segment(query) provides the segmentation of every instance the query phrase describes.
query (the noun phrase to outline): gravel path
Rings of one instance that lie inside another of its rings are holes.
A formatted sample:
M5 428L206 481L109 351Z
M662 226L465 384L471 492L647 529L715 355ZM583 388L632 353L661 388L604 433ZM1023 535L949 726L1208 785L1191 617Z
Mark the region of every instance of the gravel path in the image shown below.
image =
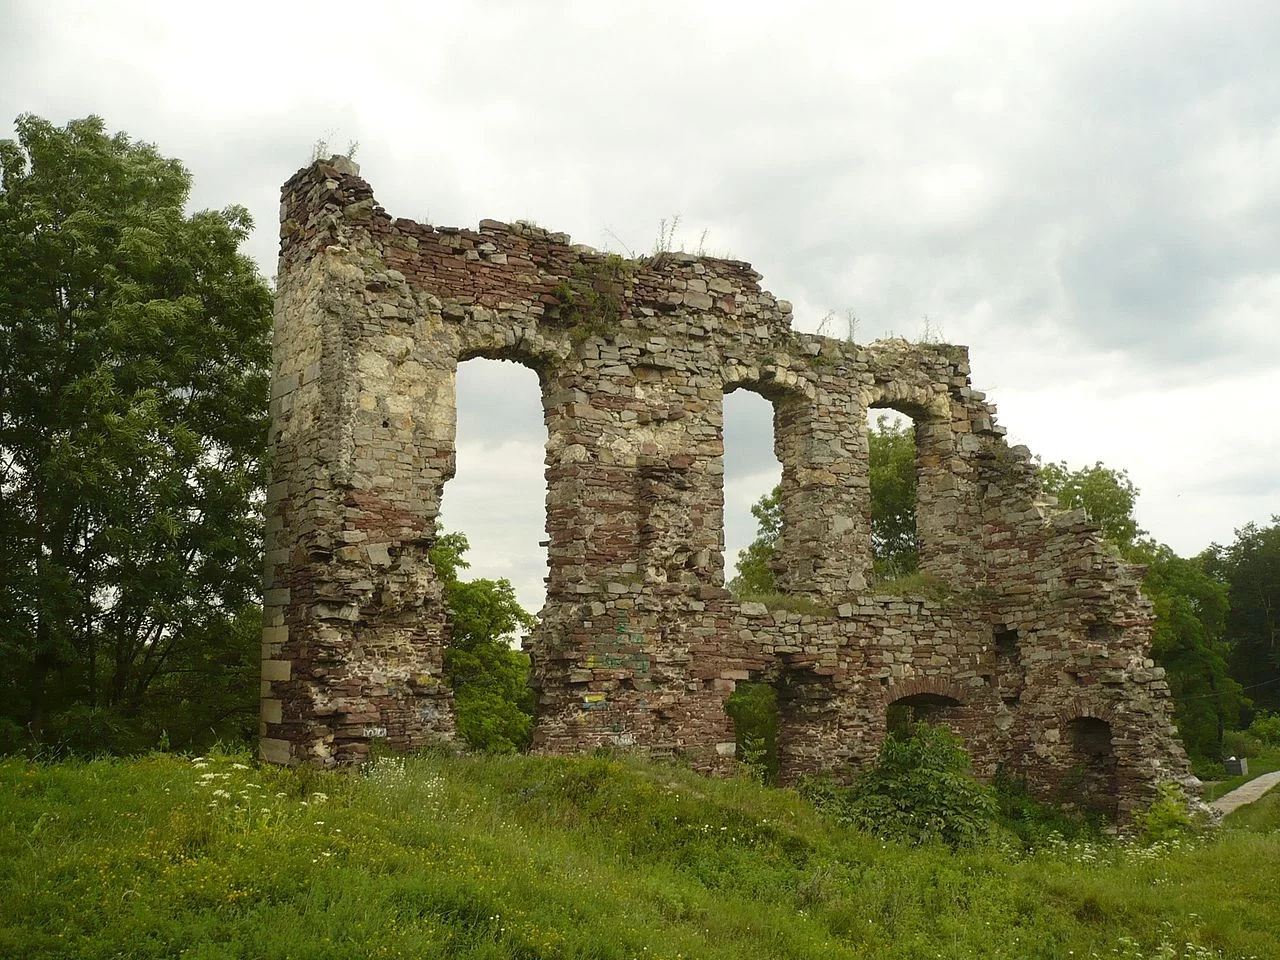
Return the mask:
M1280 783L1280 771L1262 775L1244 784L1238 788L1211 802L1210 806L1224 815L1231 812L1241 806L1258 800L1273 787Z

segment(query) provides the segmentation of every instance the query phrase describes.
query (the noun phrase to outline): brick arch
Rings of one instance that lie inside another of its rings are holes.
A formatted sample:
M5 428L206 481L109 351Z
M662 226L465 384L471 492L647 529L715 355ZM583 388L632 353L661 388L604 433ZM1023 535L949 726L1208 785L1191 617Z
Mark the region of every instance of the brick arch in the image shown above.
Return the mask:
M1058 713L1059 728L1064 728L1070 723L1077 719L1090 718L1103 721L1113 728L1115 724L1115 712L1110 706L1091 702L1080 698L1075 698L1060 709Z
M567 358L569 351L568 343L531 333L518 324L504 324L500 322L474 323L464 322L459 328L455 362L460 363L479 358L514 362L534 370L544 383L550 369Z
M759 394L772 402L813 401L816 397L814 386L810 379L786 367L780 368L771 364L752 361L730 361L722 365L720 373L722 384L722 393L726 394L742 389Z
M906 697L927 694L950 698L961 705L966 705L970 698L969 692L956 682L942 678L922 677L903 681L889 686L885 691L885 704L891 704Z
M951 412L949 399L947 395L934 389L932 383L912 383L897 379L877 381L874 385L862 389L863 406L867 408L892 409L909 416L918 423L934 421L949 421Z
M1064 800L1086 809L1095 809L1112 818L1117 812L1118 774L1118 752L1113 710L1105 706L1076 699L1060 712L1059 742L1053 749L1054 761L1065 776L1061 785Z

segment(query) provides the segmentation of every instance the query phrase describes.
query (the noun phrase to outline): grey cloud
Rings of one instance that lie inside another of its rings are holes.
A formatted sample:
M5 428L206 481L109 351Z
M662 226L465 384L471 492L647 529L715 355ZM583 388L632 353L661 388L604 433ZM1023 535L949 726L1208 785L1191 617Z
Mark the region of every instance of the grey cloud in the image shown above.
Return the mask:
M513 362L476 359L459 364L457 384L457 437L459 443L469 443L487 447L495 447L512 440L526 440L541 446L546 440L540 389L537 375L531 370Z
M1263 449L1246 456L1244 463L1237 465L1226 464L1220 465L1222 472L1210 477L1191 477L1185 488L1186 492L1190 493L1240 497L1272 502L1280 513L1280 473L1275 466L1280 460L1280 443L1271 442L1270 449Z
M774 453L773 408L768 400L747 390L738 390L726 396L724 402L724 461L726 477L732 477L781 470Z
M855 309L863 341L890 331L916 337L926 313L948 338L971 344L978 386L1033 392L1098 371L1089 390L1196 384L1211 398L1217 385L1276 368L1280 328L1264 321L1280 310L1280 234L1280 72L1274 68L1280 25L1272 3L1077 5L1069 11L938 5L934 25L912 23L885 7L871 12L827 4L611 6L597 4L375 7L368 13L369 54L352 44L334 72L270 74L263 66L334 41L330 4L288 36L273 34L282 15L230 4L219 16L247 18L241 68L262 79L243 104L212 97L213 114L162 97L168 76L149 74L146 38L199 47L199 24L182 24L179 8L128 7L139 45L95 45L67 6L18 2L0 36L0 119L31 109L57 122L93 111L192 167L196 206L249 205L259 224L249 249L269 276L274 270L278 185L308 159L315 138L361 141L358 158L381 203L394 214L466 227L484 217L529 218L590 244L648 251L660 217L682 212L688 243L707 227L709 249L754 261L768 289L797 303L797 327L813 330L825 309ZM545 440L536 392L468 364L460 375L459 440L484 452L521 439L536 452ZM735 424L730 396L726 480L732 491L773 469L769 415ZM1131 424L1075 424L1065 417L1023 424L1034 450L1066 442L1079 430L1132 432L1133 469L1162 462ZM1187 468L1188 484L1205 482L1206 463L1231 459L1202 436L1205 453ZM481 504L465 528L476 537L503 525ZM525 506L540 526L543 490L535 485ZM507 465L486 460L501 491ZM1241 522L1217 499L1223 528ZM493 541L499 559L518 548ZM535 561L521 582L541 580ZM451 487L446 511L461 502Z

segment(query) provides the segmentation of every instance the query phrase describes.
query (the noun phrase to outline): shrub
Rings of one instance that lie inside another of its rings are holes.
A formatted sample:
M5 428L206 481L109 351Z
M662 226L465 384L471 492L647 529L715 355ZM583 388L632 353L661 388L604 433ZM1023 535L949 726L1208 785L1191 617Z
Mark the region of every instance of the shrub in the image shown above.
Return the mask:
M71 756L90 758L112 754L127 755L140 753L155 743L155 738L149 736L138 718L128 717L118 708L110 706L91 706L80 702L54 714L49 718L39 747L34 750L35 754L47 759L59 759Z
M953 848L973 844L989 836L998 814L994 790L972 778L969 759L957 738L945 728L917 722L904 733L890 734L885 740L875 764L849 788L841 789L821 781L808 781L801 790L820 809L849 824L885 839L915 844L943 842Z
M1191 773L1199 779L1206 782L1222 780L1226 777L1225 769L1222 761L1209 759L1202 757L1190 756Z
M1012 777L1000 769L992 785L995 792L1000 826L1009 831L1025 844L1034 847L1079 837L1092 838L1099 836L1102 824L1099 819L1069 814L1060 807L1039 801L1032 797L1025 779Z
M1248 733L1264 744L1271 746L1280 746L1280 713L1269 714L1265 712L1261 712L1256 716L1248 729Z
M1158 843L1179 839L1196 832L1196 824L1192 817L1186 799L1176 783L1167 782L1159 785L1157 798L1146 811L1135 814L1134 823L1139 829L1141 839L1148 843Z
M746 772L761 782L775 782L778 770L778 757L777 740L779 721L776 689L767 684L745 682L739 683L725 705L726 712L734 719L737 756Z
M1224 757L1230 756L1241 757L1256 757L1261 752L1262 746L1258 738L1245 731L1227 731L1223 734L1222 743L1222 753Z

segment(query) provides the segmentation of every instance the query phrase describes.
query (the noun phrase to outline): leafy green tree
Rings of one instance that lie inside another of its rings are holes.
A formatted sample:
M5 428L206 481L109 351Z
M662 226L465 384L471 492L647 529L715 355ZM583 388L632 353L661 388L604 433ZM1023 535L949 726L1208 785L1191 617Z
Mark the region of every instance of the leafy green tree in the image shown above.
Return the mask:
M761 782L776 782L779 766L778 739L779 723L778 697L776 689L770 684L743 681L738 683L725 704L726 711L734 721L737 757L742 766Z
M1273 516L1271 526L1261 527L1253 522L1237 530L1234 542L1225 547L1214 544L1208 552L1207 562L1212 570L1227 583L1231 608L1227 618L1227 634L1231 641L1231 671L1246 687L1254 703L1271 711L1280 711L1280 516Z
M1091 466L1073 470L1064 462L1040 464L1039 471L1042 486L1045 492L1056 497L1064 509L1084 509L1092 522L1098 524L1105 538L1123 551L1131 548L1146 531L1139 529L1134 515L1138 491L1125 470L1111 469L1098 462Z
M781 531L782 521L780 498L781 488L777 486L750 508L759 525L756 539L745 549L739 552L737 574L726 586L737 597L757 596L776 592L775 574L769 565L775 559L777 542Z
M518 752L527 748L532 734L534 695L528 684L530 661L528 655L510 646L517 631L529 631L536 619L520 606L511 583L505 579L460 580L457 572L470 566L462 555L470 548L465 535L456 532L440 535L430 553L431 562L444 584L444 593L452 624L452 638L445 652L445 667L453 692L458 733L471 749L500 753Z
M878 580L894 579L918 570L918 547L915 518L916 485L915 438L910 423L894 423L882 414L868 431L873 563L873 576ZM780 487L776 487L750 508L758 523L758 536L747 548L739 552L736 575L726 586L737 597L760 596L776 592L776 579L770 565L775 559L777 543L782 527Z
M202 687L202 707L252 728L257 685L242 675L246 626L254 617L260 566L259 497L262 489L272 294L250 260L238 252L252 225L244 207L185 214L192 179L180 163L123 134L108 135L96 116L58 127L28 114L17 120L17 139L0 142L0 692L1 748L51 743L100 731L103 736L83 748L129 748L153 739L170 722L154 693L164 688L170 697ZM209 736L196 727L181 736Z
M1191 756L1217 759L1225 729L1237 725L1245 702L1242 687L1229 673L1226 624L1229 607L1226 586L1206 572L1203 558L1180 558L1167 546L1148 543L1132 557L1148 566L1143 587L1153 602L1155 619L1152 640L1152 657L1165 668L1175 702L1175 721Z
M1280 713L1269 713L1261 710L1253 719L1248 729L1248 733L1263 743L1269 746L1280 747Z
M882 413L868 432L873 576L878 581L890 580L916 572L919 563L916 524L916 445L913 425L907 421L893 422Z

